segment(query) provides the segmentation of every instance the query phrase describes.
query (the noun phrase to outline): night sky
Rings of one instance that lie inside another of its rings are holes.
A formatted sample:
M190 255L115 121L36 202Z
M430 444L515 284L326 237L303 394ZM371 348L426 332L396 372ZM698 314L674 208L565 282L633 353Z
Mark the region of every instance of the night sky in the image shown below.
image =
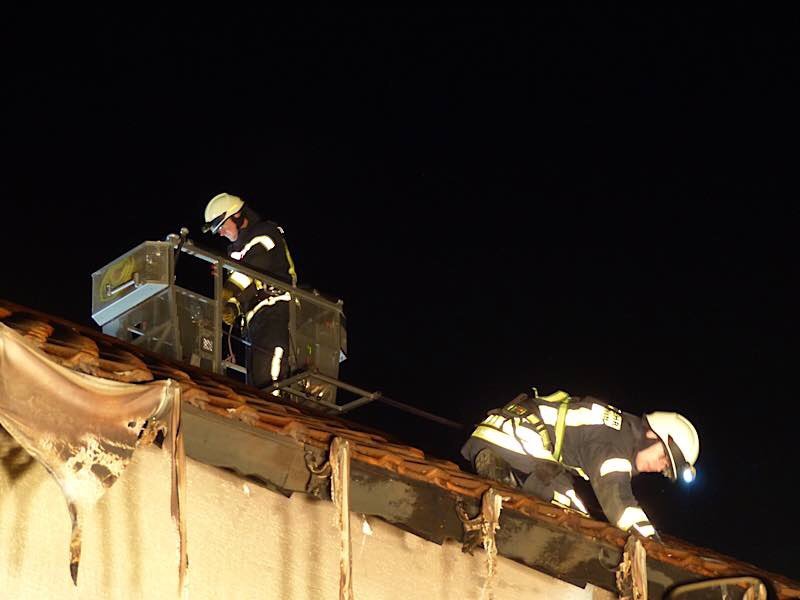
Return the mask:
M0 279L0 297L90 326L91 273L142 241L158 240L185 225L196 242L221 249L224 245L200 233L204 204L222 190L240 195L265 216L284 226L301 282L344 300L350 348L342 379L466 424L460 433L376 404L352 413L353 418L466 468L457 451L484 413L532 387L598 396L632 413L674 409L692 419L701 434L699 477L693 488L673 486L659 476L643 476L634 489L658 530L798 579L796 487L798 411L796 340L797 124L798 23L781 14L684 10L639 12L584 7L553 13L436 11L201 14L36 14L2 19L2 83L0 87L5 276Z

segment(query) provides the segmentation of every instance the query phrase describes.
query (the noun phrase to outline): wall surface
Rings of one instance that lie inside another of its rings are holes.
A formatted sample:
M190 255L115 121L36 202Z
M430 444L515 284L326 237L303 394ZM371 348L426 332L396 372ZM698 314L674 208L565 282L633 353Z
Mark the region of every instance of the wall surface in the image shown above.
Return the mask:
M127 470L90 514L83 515L83 548L78 587L73 587L69 573L70 518L59 488L38 463L27 463L19 453L0 457L0 599L166 599L177 598L178 537L169 513L170 499L169 465L166 454L155 448L137 450ZM189 599L338 599L339 534L334 525L334 505L298 493L289 499L225 471L187 459L187 500L186 513L189 565ZM459 543L449 542L440 547L372 517L366 523L362 515L352 514L353 577L355 598L372 600L407 599L471 600L490 597L484 588L486 568L483 551L479 549L472 557L461 552ZM500 557L499 570L493 585L495 600L539 598L566 600L616 598L610 593L594 588L581 589Z

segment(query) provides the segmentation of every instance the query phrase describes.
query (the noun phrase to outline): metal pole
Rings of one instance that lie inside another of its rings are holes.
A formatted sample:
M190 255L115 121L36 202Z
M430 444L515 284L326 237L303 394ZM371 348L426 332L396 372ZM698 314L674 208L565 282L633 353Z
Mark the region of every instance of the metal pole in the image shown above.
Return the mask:
M309 371L304 371L297 374L274 383L267 387L261 388L263 392L268 393L278 389L283 389L283 388L303 379L310 378L311 372Z
M463 429L463 425L453 421L389 398L378 392L371 393L367 391L314 371L311 377L336 386L359 395L372 398L376 401L383 403L398 409L456 429Z
M212 368L215 373L223 373L221 362L222 354L221 350L222 342L222 289L223 285L222 278L222 270L218 260L211 263L216 265L216 269L214 269L214 335L213 358ZM185 251L185 244L182 250Z
M301 299L328 310L336 311L343 317L343 303L340 299L334 303L316 294L306 291L222 257L213 252L198 247L190 240L186 240L180 250L203 260L217 265L214 284L215 304L215 328L214 371L218 373L222 372L221 357L221 345L222 341L221 316L222 270L227 269L241 273L249 277L290 293L294 297ZM370 401L378 401L402 411L457 429L463 429L463 425L453 421L389 398L378 392L370 392L343 382L315 371L303 373L272 385L262 391L268 391L284 388L291 393L295 392L287 387L291 383L306 378L316 379L362 396L350 405L343 405L347 411ZM341 412L343 406L335 405Z
M365 396L377 398L383 395L379 392L370 392L328 376L317 371L313 371L308 375L323 382L332 384L340 388L351 392L360 396Z
M369 396L361 396L361 397L349 402L342 405L335 405L338 409L340 413L345 413L355 409L361 406L376 400L376 398Z
M296 297L310 302L326 309L343 313L343 303L340 299L336 302L330 301L316 294L307 291L265 274L246 267L241 264L195 246L193 242L188 240L180 250L210 263L218 265L218 272L222 268L242 273L253 279L257 279L276 288L289 292Z
M463 425L459 423L387 397L380 392L371 392L318 372L307 370L276 382L267 387L261 388L262 392L269 393L275 390L279 389L315 402L323 406L334 409L340 413L348 412L356 408L373 401L378 401L402 411L442 424L455 429L463 429ZM356 400L341 405L328 403L315 398L310 398L288 386L304 379L314 379L330 384L359 396ZM236 336L232 337L238 341L257 349L263 350L262 348Z

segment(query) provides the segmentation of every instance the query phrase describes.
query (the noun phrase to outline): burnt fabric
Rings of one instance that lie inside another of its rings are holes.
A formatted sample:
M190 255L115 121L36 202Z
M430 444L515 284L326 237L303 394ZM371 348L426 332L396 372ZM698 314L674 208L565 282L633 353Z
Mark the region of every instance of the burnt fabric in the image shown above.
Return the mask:
M172 516L179 528L181 586L185 567L185 536L179 509L181 502L179 494L183 488L183 451L179 428L180 408L180 388L171 380L142 384L130 384L111 381L72 371L53 362L30 341L0 323L0 425L53 476L64 494L72 521L72 536L70 548L70 568L72 579L76 584L81 548L80 514L92 508L105 492L123 473L140 438L153 438L143 435L146 428L160 427L167 431L166 441L173 458Z

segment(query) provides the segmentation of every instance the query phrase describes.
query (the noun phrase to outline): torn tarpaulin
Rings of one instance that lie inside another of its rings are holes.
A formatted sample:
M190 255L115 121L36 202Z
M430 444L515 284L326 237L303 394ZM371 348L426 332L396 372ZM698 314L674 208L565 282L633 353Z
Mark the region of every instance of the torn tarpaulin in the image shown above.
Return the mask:
M180 387L170 380L137 385L106 380L78 373L58 365L14 331L0 323L0 423L16 441L45 467L58 483L65 497L72 520L72 537L70 547L70 572L76 585L81 545L80 518L84 511L91 509L104 493L122 474L145 427L166 427L168 448L173 458L172 513L178 527L180 579L183 588L186 560L185 537L180 509L184 485L182 440L179 435L180 403Z

